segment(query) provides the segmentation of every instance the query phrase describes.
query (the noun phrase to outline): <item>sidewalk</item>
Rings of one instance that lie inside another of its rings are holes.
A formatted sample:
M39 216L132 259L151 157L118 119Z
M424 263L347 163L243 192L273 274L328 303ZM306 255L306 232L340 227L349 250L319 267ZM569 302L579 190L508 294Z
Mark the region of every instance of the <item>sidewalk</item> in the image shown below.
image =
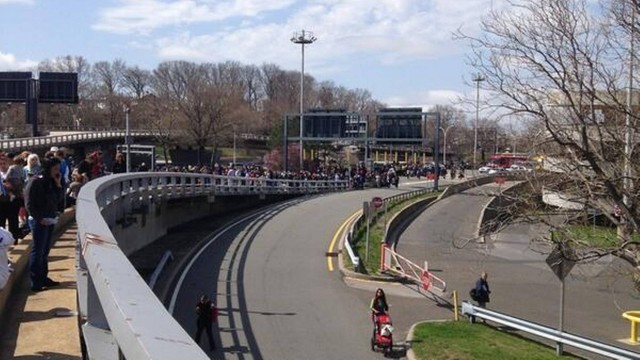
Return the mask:
M77 230L76 225L72 223L57 240L50 253L49 260L49 275L52 279L61 282L60 286L37 293L31 292L27 269L13 289L6 310L6 317L1 329L0 344L0 359L81 359L81 354L77 318L76 291L75 252ZM18 256L29 256L24 251L13 251L10 256L14 262Z

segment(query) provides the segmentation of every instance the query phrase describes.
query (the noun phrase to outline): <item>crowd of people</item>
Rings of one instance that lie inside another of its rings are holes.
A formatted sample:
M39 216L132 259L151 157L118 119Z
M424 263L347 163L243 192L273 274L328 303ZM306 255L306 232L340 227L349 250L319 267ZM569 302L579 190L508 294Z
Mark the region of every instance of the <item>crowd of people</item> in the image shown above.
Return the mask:
M352 189L362 189L366 187L397 187L401 176L431 179L435 176L434 164L405 164L393 163L375 164L371 169L367 169L362 163L349 167L334 165L318 165L313 170L295 171L275 171L258 164L249 164L238 166L227 166L217 163L212 166L204 165L190 165L186 166L166 165L155 166L155 171L203 174L207 174L245 178L257 178L291 180L350 180ZM448 174L452 179L464 177L464 166L450 164L449 166L441 166L439 177L446 178ZM121 165L117 160L113 166L113 173L118 173Z
M38 154L25 151L20 153L0 152L0 226L7 229L11 239L20 240L29 233L33 233L34 243L31 255L30 270L33 290L38 291L58 284L47 277L46 259L51 245L52 230L58 216L66 207L75 205L81 188L89 181L104 175L123 173L127 171L125 154L118 152L108 166L105 162L103 154L100 150L91 152L77 162L67 155L64 148L53 147L41 158ZM400 176L415 177L427 177L435 172L433 164L400 164L396 163L376 164L370 169L361 164L347 167L334 164L329 165L315 164L312 170L294 171L275 171L259 164L246 164L241 166L216 164L183 166L163 165L150 169L144 162L133 168L134 171L156 171L207 174L252 179L287 180L349 180L353 189L362 189L366 187L383 187L398 186ZM448 170L453 179L456 175L456 167L441 168L441 176L446 176ZM0 234L0 245L10 243L7 235ZM0 268L0 279L3 274Z
M99 152L93 152L75 166L72 159L67 155L64 148L52 147L41 158L38 154L25 151L20 153L0 152L0 225L3 229L0 233L1 252L0 265L0 289L4 286L12 269L6 255L7 248L31 232L33 242L30 253L29 270L32 290L36 292L60 285L48 276L48 255L53 243L53 229L65 207L74 205L81 187L92 178L99 176L103 173Z

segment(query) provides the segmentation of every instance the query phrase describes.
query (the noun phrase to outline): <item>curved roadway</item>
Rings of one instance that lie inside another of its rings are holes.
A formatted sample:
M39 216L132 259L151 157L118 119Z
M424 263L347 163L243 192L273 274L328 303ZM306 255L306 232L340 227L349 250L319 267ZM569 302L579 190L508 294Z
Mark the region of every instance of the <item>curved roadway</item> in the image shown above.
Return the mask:
M359 191L294 200L274 206L240 220L220 232L193 259L171 308L175 317L190 334L195 332L194 305L201 293L213 294L220 309L220 316L214 335L219 348L211 358L240 359L373 359L383 357L369 350L371 326L368 310L370 298L376 286L384 287L387 292L396 329L395 344L402 343L411 324L419 320L450 318L448 311L402 285L361 282L353 279L343 279L338 271L328 271L326 253L330 242L339 226L373 196L387 196L413 188ZM430 269L446 281L450 290L458 289L461 299L469 298L466 293L482 270L488 270L493 293L490 308L552 326L557 324L559 282L544 263L544 256L531 250L529 238L542 230L525 225L513 225L496 238L488 239L487 243L478 243L474 237L480 213L498 187L494 183L463 192L436 203L416 219L400 238L398 251L418 263L428 260ZM568 331L618 344L615 340L628 336L628 323L620 318L620 311L633 309L637 300L630 295L629 283L623 275L624 265L612 260L575 268L566 285L567 297L565 327ZM396 346L393 358L402 358L405 354L402 346ZM209 348L203 337L202 347Z
M481 210L490 200L490 195L495 193L498 185L488 184L442 200L426 210L407 228L400 238L397 249L400 254L420 263L425 260L429 260L429 268L446 281L449 290L458 290L462 299L469 299L468 292L484 269L488 272L492 292L490 308L554 327L558 324L560 292L560 282L544 262L549 249L534 249L531 239L549 230L527 224L513 224L495 237L488 238L486 243L476 242L475 235ZM576 266L566 281L565 330L625 347L617 340L629 337L629 322L620 317L623 311L637 309L637 296L633 294L633 286L629 279L629 266L618 259L606 258L596 263Z
M214 294L220 311L218 326L213 332L217 343L223 347L214 353L214 358L243 359L371 359L382 354L373 355L369 348L371 328L368 306L376 284L355 284L351 287L346 286L338 270L331 272L327 265L327 250L333 236L342 223L374 196L387 196L416 189L416 186L393 189L357 191L295 200L277 205L239 221L217 236L194 258L171 308L175 317L191 335L195 332L194 306L201 293ZM408 328L416 319L416 315L406 311L398 311L393 317L395 327L403 330L395 334L395 341L403 342ZM421 297L394 297L392 290L389 301L396 307L404 309L423 309L429 307ZM403 348L396 348L395 358L404 356ZM202 348L209 348L203 336Z

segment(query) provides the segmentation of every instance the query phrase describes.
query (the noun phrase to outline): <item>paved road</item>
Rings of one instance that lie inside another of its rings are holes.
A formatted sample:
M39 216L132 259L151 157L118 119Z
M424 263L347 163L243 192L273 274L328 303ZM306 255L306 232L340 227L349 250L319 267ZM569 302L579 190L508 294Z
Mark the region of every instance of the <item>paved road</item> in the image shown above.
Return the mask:
M511 226L500 235L484 244L476 243L473 239L481 209L491 199L485 195L495 192L497 185L489 184L448 198L435 204L417 218L401 236L397 249L400 253L420 263L428 259L430 269L447 281L450 290L457 289L464 299L468 297L468 292L482 270L488 271L490 284L493 292L489 308L504 312L551 326L557 326L559 307L559 282L544 263L545 256L539 253L549 249L535 249L529 240L543 229L521 224ZM629 337L629 323L621 317L621 311L637 309L638 299L632 295L632 286L627 275L629 268L617 259L604 259L598 263L576 267L566 282L565 330L623 346L616 340Z
M239 359L367 359L377 358L368 350L371 327L368 309L370 299L377 284L363 283L351 279L346 282L353 286L346 286L338 271L330 272L327 265L326 252L336 229L367 200L374 196L388 196L424 185L413 180L413 184L396 189L356 191L297 200L271 208L266 212L240 222L229 231L217 238L194 259L175 303L174 315L190 334L195 332L194 309L196 300L201 293L215 294L221 314L215 341L224 347L215 353L216 358ZM441 314L443 310L400 285L384 285L388 290L395 325L399 330L395 338L403 340L410 325L417 320L430 318L429 314ZM399 347L395 357L401 357L405 354Z

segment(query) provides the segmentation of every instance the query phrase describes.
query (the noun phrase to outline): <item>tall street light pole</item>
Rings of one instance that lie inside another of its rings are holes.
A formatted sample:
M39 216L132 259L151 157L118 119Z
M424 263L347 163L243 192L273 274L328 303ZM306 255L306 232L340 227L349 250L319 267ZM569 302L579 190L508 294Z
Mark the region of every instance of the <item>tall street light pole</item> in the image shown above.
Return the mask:
M304 166L303 137L304 97L304 49L306 44L311 44L317 40L317 39L312 32L306 31L304 29L299 33L295 32L290 40L294 43L301 45L301 67L300 90L300 112L299 147L300 167L300 171L302 171Z
M473 162L474 170L477 169L477 157L478 135L479 110L479 98L480 100L479 94L480 82L487 80L482 76L479 72L472 80L472 81L476 82L476 113L474 131L474 141L473 158Z
M447 133L454 125L455 124L451 124L445 128L441 127L440 126L440 130L442 130L444 136L443 137L443 143L444 141L443 148L444 146L443 153L443 162L446 167L447 161L446 163L447 145Z
M236 166L237 161L236 154L236 142L237 136L236 132L236 128L234 125L233 130L233 168L237 167Z
M130 145L131 141L130 132L130 123L129 119L130 111L130 107L125 105L124 109L125 113L125 124L126 132L125 136L126 154L126 173L130 173L131 171L131 152Z

